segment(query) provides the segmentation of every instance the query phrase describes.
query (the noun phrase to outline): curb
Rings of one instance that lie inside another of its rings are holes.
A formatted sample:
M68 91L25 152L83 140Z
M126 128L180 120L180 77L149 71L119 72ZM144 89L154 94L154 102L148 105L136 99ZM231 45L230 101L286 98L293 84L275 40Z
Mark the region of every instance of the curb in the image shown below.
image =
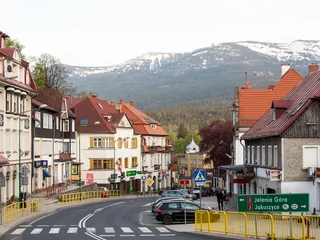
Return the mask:
M215 233L203 232L197 231L193 231L195 232L180 232L182 233L190 235L194 235L196 236L200 235L202 236L206 236L211 239L220 240L242 240L249 239L245 237L241 237L236 235L230 235Z

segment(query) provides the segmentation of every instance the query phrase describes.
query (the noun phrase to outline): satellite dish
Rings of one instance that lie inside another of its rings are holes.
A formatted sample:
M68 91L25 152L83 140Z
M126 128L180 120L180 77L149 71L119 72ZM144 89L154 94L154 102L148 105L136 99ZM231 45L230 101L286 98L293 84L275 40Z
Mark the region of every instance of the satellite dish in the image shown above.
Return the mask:
M7 66L7 71L10 72L12 72L12 66L10 65Z

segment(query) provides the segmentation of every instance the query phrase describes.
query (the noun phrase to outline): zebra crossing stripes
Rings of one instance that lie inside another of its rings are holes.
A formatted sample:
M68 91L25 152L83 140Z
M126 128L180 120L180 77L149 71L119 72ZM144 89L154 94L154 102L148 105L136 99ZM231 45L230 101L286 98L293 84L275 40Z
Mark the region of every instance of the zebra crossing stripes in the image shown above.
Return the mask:
M153 227L151 230L150 227L139 227L135 228L127 227L104 227L101 229L97 229L94 227L87 227L85 232L89 233L100 234L100 236L105 237L126 236L156 236L156 232L160 236L175 236L175 234L170 232L171 231L164 227ZM79 228L74 226L66 227L59 227L58 228L56 224L51 227L44 228L39 225L34 228L28 227L29 228L20 226L20 228L15 229L10 235L20 235L26 233L33 234L31 235L47 234L54 235L54 234L58 235L60 233L74 234L78 233ZM104 230L104 233L100 232Z

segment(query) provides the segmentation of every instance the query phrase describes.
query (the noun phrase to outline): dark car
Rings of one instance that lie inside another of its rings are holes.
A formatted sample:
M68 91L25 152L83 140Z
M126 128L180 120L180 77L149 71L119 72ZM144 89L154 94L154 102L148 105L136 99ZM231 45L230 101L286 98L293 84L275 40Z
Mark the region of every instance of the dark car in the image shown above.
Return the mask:
M154 213L154 209L157 204L162 201L170 200L183 199L183 197L163 197L159 198L155 201L151 203L151 212Z
M211 212L212 208L202 205L200 208L200 205L194 203L189 201L185 202L184 200L173 200L171 201L164 201L159 205L157 209L155 209L155 214L156 220L161 221L165 224L168 225L172 223L173 222L183 222L185 219L184 217L186 212L186 221L190 222L194 222L195 220L195 211L198 210L207 210ZM212 214L211 221L216 221L220 219L220 217L219 213L212 211L211 214Z

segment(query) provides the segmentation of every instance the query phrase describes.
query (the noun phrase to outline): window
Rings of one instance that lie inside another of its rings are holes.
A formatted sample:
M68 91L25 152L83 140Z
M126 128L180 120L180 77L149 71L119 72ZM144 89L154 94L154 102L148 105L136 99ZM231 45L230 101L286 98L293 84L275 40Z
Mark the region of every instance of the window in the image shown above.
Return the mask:
M180 204L182 209L186 208L187 209L192 209L197 210L200 208L198 206L187 202L186 203L182 202Z
M128 144L129 142L127 139L124 143L124 148L128 148Z
M80 125L88 125L88 119L80 119Z
M25 97L24 96L20 96L20 112L24 112L25 110Z
M13 112L16 113L18 112L18 96L17 95L13 95Z
M69 132L69 120L65 120L61 121L63 122L63 131L65 132Z
M138 146L138 142L137 138L132 138L131 141L131 147L133 148L137 148Z
M35 118L36 118L35 122L35 126L36 128L40 128L41 126L41 114L38 110L36 113L35 111Z
M59 118L60 117L56 116L56 121L55 122L56 126L56 130L59 130Z
M261 163L264 167L266 165L266 161L265 157L266 153L265 150L265 146L262 146L261 149Z
M272 120L275 121L276 119L276 110L274 107L272 110Z
M157 129L157 124L150 124L151 128L153 129Z
M273 155L274 167L279 167L278 158L278 150L277 146L274 146L273 149Z
M247 146L247 156L246 163L250 163L251 161L251 154L250 156L251 151L249 150L251 150L251 146Z
M320 165L320 147L317 145L304 145L303 148L303 168L306 169L310 167L319 167Z
M43 124L42 122L43 128L44 128L48 129L49 127L49 114L43 113L43 121L42 119Z
M75 132L75 120L74 119L70 120L72 121L71 124L72 124L71 129L72 127L71 131L74 132Z
M101 138L94 138L93 141L94 141L93 144L94 142L93 147L97 148L98 147L102 147L101 141L102 143L101 139L102 140Z
M118 138L117 143L118 141L118 148L122 148L122 138Z
M11 93L8 93L7 91L6 96L6 110L7 112L11 112Z
M255 146L251 146L251 164L255 164L256 160L255 155Z
M270 144L268 147L268 164L266 165L271 166L272 166L273 155L272 154L272 147Z
M137 167L138 166L138 162L137 157L132 157L131 162L132 167Z
M90 169L114 169L114 160L112 159L104 159L92 160L91 158L90 163Z
M257 146L257 150L256 155L257 164L260 165L261 164L260 157L260 146Z
M91 148L96 147L94 148L98 147L101 148L101 147L106 148L113 148L114 146L114 138L90 138L90 146Z
M129 167L128 164L128 158L125 158L125 166L123 167L128 168Z

